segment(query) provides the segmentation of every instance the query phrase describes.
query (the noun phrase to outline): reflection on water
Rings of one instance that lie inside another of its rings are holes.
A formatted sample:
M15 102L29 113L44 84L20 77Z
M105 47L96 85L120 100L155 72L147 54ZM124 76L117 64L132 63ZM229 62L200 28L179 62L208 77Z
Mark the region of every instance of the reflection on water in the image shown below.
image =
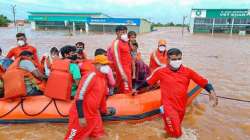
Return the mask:
M181 34L181 30L177 28L164 28L151 33L139 35L138 40L144 61L148 62L150 52L156 47L158 39L168 39L168 48L177 47L182 49L184 53L184 63L208 78L214 85L218 95L250 100L250 49L250 36L244 37L224 35L221 34L212 36L207 34L201 34L191 35L186 32L182 38ZM245 140L250 139L250 104L219 99L219 106L215 108L210 107L206 96L201 95L197 98L201 104L191 106L187 110L187 114L182 125L185 133L182 139L189 140ZM66 31L41 31L37 32L25 27L29 42L38 48L40 56L54 46L61 47L66 44L73 44L78 41L82 41L86 43L86 51L89 57L93 57L93 53L96 48L106 48L110 45L111 41L115 36L112 34L78 34L75 36L68 36ZM0 139L9 140L17 139L30 140L45 140L50 139L59 140L63 139L67 129L67 124L27 124L23 125L0 125ZM105 124L105 128L107 133L107 140L159 140L166 139L161 119L155 119L155 120L138 124ZM0 45L5 52L16 44L15 37L15 29L7 28L0 28L0 37L1 35Z

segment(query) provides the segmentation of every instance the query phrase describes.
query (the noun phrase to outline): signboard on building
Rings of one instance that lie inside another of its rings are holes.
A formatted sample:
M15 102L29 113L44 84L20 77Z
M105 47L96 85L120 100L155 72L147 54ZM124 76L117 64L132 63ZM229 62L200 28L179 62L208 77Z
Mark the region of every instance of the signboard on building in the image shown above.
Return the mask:
M139 26L140 24L140 19L126 18L90 18L89 21L90 24L94 24L98 25L96 24L109 25L130 25Z
M192 9L191 16L193 18L198 18L196 17L205 18L250 18L250 9Z
M30 21L64 21L62 22L67 21L78 21L87 22L89 17L75 16L30 16L28 17Z
M202 10L198 9L196 10L192 10L191 17L194 18L205 18L206 16L206 10Z

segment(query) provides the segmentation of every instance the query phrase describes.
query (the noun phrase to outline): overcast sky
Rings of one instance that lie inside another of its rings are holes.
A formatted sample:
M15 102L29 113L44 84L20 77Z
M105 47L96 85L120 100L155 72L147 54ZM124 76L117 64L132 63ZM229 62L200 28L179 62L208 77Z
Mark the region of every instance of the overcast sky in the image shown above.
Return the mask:
M114 17L122 17L141 18L145 18L151 21L165 23L170 22L181 23L183 15L189 16L192 8L241 8L250 9L250 0L39 0L0 0L0 14L6 15L12 20L11 5L16 5L17 19L27 19L28 11L38 11L71 12L101 12Z

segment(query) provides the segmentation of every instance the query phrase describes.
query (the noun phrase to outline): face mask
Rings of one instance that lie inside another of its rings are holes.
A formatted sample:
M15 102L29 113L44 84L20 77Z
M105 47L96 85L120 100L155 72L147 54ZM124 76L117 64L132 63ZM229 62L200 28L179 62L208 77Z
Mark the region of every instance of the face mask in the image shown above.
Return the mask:
M160 46L158 47L160 52L164 52L166 50L166 46Z
M17 43L18 47L19 45L20 47L25 45L25 42L22 40L18 40Z
M73 60L77 60L77 55L76 54L69 57L68 58L68 59Z
M127 34L122 34L121 37L122 40L126 42L128 42L129 39L128 38Z
M183 60L173 60L175 61L171 60L170 59L170 63L169 63L171 67L175 69L179 69L180 65L181 67L182 61Z
M85 49L81 48L77 48L77 50L75 51L80 52L84 50Z
M107 65L103 65L105 66L101 66L100 71L105 74L108 74L110 70L110 67Z

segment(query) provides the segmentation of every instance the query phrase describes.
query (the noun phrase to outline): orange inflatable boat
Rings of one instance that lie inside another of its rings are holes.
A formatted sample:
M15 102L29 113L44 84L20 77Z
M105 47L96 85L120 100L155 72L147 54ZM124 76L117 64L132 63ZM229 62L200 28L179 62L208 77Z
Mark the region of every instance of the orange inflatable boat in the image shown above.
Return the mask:
M60 123L64 123L68 122L68 112L71 106L72 101L63 101L52 99L43 95L38 96L32 96L9 100L0 101L0 124L13 123L36 123L43 122ZM156 89L134 96L126 94L117 94L112 96L107 99L107 106L116 108L116 114L113 116L103 116L104 121L108 121L117 122L124 121L137 123L138 122L142 122L159 116L160 112L159 108L161 105L160 97L161 99L160 89ZM202 89L198 86L192 82L190 82L188 93L188 104L190 104L195 97L201 93Z

